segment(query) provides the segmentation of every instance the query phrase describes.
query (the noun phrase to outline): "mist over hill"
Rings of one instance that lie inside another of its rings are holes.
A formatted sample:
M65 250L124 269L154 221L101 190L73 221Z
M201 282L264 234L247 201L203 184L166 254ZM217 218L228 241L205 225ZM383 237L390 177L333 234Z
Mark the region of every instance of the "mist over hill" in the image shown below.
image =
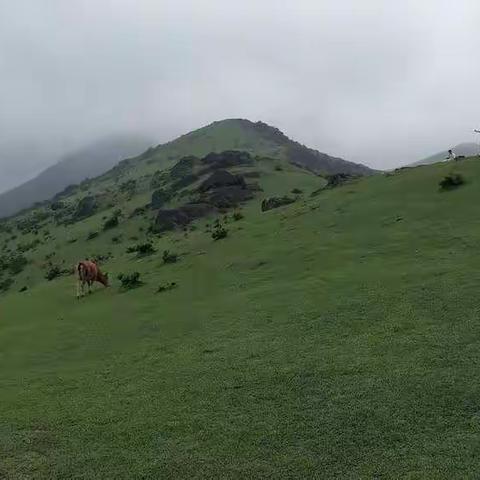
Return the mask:
M278 129L262 122L254 122L244 119L227 119L219 121L181 136L174 140L150 149L144 154L132 159L131 164L139 163L147 157L161 163L187 155L206 155L211 152L219 152L227 150L243 150L255 155L267 156L284 160L318 174L344 173L358 175L367 175L373 173L372 169L363 165L347 161L307 147L290 139ZM106 172L122 160L139 154L154 143L142 137L130 136L108 137L68 156L33 179L15 188L0 195L0 217L9 216L40 201L47 200L69 185L79 183L87 178L93 178Z
M101 139L65 156L57 163L48 168L32 179L12 189L0 194L0 217L9 216L22 209L27 208L38 202L49 199L68 185L79 183L87 178L93 178L107 171L123 159L140 153L154 142L145 137L131 134L109 136Z

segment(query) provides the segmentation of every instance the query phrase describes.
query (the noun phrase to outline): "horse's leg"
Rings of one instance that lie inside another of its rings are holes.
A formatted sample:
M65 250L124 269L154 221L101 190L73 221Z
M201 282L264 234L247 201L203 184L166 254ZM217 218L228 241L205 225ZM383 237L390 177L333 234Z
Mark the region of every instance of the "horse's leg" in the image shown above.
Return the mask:
M88 281L88 293L91 294L92 292L91 288L92 284L92 281Z

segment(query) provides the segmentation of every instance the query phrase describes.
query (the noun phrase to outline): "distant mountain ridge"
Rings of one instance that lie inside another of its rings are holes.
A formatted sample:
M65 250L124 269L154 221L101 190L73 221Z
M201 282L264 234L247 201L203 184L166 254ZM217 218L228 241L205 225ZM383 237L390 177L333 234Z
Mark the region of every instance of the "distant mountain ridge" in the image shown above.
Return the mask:
M126 134L107 137L65 156L57 163L48 168L32 179L12 189L0 194L0 218L9 216L40 201L47 200L70 184L79 183L87 178L93 178L109 170L121 160L139 154L152 144L151 140L137 135Z
M459 155L468 157L469 156L479 155L480 151L480 148L478 144L471 142L465 142L460 144L459 144L452 148L453 152L458 156ZM445 160L448 155L448 149L447 149L420 160L408 165L411 166L427 165L439 162Z

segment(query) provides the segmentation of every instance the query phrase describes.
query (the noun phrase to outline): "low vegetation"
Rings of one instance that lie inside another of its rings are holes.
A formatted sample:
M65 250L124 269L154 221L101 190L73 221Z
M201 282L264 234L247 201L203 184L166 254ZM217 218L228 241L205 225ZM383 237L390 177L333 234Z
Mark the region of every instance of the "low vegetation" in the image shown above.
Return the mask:
M475 179L480 177L480 162L467 159L454 166L466 181L455 193L439 194L438 182L453 167L443 164L348 181L348 188L323 188L327 180L286 164L285 157L262 160L273 152L262 151L252 165L225 167L251 184L243 170L255 169L263 194L250 190L253 197L228 208L197 203L217 189L198 190L218 162L230 163L236 154L210 156L206 164L204 144L195 153L192 173L199 177L186 197L174 196L158 218L159 232L154 236L147 229L160 212L145 207L152 195L150 174L158 178L157 188L171 190L170 170L189 149L155 150L139 164L128 162L101 181L93 178L86 191L62 198L65 206L54 211L47 205L37 207L50 213L48 219L26 213L0 224L1 358L6 367L0 370L2 425L0 429L0 477L34 479L235 478L441 479L476 478L478 434L476 399L480 397L477 362L480 345L475 247L480 233L476 208L480 195ZM75 276L58 273L84 258L96 258L113 277L113 289L94 284L92 295L79 302L74 301ZM87 196L98 200L94 214L72 224L56 225L55 215ZM285 191L296 203L265 215L259 208L262 199L283 198ZM102 232L103 223L117 206L126 214L112 232ZM119 186L135 174L137 179L132 197ZM228 230L226 241L212 242L211 234ZM295 189L308 193L322 188L320 197L298 196ZM39 238L42 242L22 253L18 248ZM244 185L219 186L223 195ZM284 171L275 171L276 163L285 161ZM163 174L152 174L166 164Z
M439 183L440 188L443 190L451 190L457 188L465 183L465 181L462 175L458 173L451 173L443 178Z
M221 225L217 225L211 235L214 241L217 241L226 238L228 235L228 230L226 229Z
M130 290L136 288L137 288L143 285L143 283L140 279L140 273L138 272L133 272L128 274L120 273L117 277L118 279L121 283L121 288L124 290Z
M140 256L144 256L153 254L156 251L152 244L153 243L146 242L148 243L143 243L134 245L127 248L127 253L136 253Z
M178 286L176 282L172 282L168 283L159 285L158 290L157 288L157 293L161 293L164 292L177 288L177 286Z

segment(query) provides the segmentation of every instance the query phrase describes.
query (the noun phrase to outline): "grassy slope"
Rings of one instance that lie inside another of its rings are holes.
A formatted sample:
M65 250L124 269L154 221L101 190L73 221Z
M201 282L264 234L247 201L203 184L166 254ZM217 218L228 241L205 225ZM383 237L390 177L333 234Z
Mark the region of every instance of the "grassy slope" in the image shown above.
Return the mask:
M478 379L480 335L477 293L480 261L475 253L480 230L476 217L480 163L468 160L454 167L444 164L403 171L393 177L374 176L297 204L262 214L256 200L244 209L245 220L229 224L230 236L214 243L201 225L186 237L179 233L156 240L158 249L170 248L183 254L180 263L163 267L159 254L139 261L119 253L107 267L112 271L141 270L146 286L123 294L115 288L97 291L82 302L73 301L73 278L40 283L26 293L1 296L0 357L3 368L0 373L0 477L12 478L300 478L476 478L478 470L480 385ZM263 183L267 191L285 192L297 185L313 191L315 177L274 171ZM438 180L453 167L461 171L471 182L454 192L438 193ZM179 289L154 295L157 284L177 280ZM96 248L107 248L107 235L98 238ZM91 244L79 243L73 245L76 255Z

